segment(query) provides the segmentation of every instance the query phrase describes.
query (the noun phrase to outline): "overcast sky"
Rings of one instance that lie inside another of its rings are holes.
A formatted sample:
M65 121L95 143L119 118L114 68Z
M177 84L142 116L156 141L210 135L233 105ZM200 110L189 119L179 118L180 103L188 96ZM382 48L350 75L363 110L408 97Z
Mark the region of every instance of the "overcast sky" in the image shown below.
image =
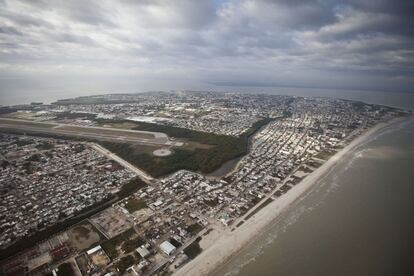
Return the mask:
M285 86L318 87L399 91L411 91L414 83L414 1L358 0L350 1L272 0L206 1L201 0L139 1L94 1L0 0L0 91L12 90L39 91L45 87L51 89L100 90L107 92L140 91L148 89L191 88L198 84L240 86Z

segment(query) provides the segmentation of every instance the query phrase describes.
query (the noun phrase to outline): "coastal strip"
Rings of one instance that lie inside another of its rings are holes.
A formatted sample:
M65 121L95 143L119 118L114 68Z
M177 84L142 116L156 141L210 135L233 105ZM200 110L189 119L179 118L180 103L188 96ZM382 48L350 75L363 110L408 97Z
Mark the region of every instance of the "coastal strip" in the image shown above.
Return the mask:
M405 119L403 118L395 118L387 122L381 122L370 128L354 139L345 147L330 158L322 165L306 177L286 193L280 197L274 200L260 210L238 227L224 229L214 229L199 242L203 250L199 256L178 270L174 275L212 275L221 268L239 253L241 249L255 241L259 233L264 231L270 226L272 221L276 219L295 202L301 198L315 184L328 173L335 168L335 166L342 158L375 133L389 125Z

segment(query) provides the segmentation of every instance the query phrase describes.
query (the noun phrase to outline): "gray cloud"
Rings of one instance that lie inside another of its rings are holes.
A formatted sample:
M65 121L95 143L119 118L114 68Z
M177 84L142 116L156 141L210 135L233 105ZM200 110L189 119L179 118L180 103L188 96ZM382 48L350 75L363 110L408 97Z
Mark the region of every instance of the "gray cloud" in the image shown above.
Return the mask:
M172 89L190 82L209 83L281 85L289 85L349 88L410 90L414 82L414 16L414 5L412 1L370 0L347 1L321 0L256 0L199 1L185 0L169 1L165 0L143 1L124 0L120 1L90 1L7 0L0 2L0 75L43 80L47 76L55 76L74 85L76 79L82 77L82 84L88 77L108 83L110 75L113 84L128 83L131 89L141 90L136 80L148 82L169 82Z
M22 33L13 27L5 26L0 26L0 34L18 35L22 35Z

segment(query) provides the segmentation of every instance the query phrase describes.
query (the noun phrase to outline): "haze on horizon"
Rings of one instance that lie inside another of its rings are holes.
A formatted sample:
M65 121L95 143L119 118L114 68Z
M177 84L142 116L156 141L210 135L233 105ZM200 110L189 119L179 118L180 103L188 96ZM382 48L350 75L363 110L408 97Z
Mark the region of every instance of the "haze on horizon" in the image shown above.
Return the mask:
M77 91L134 92L151 89L189 89L206 85L237 86L289 86L411 92L414 81L414 1L368 0L333 1L283 0L276 1L262 0L193 1L189 0L167 1L94 1L0 0L0 98L12 92L36 93L43 90L56 91Z

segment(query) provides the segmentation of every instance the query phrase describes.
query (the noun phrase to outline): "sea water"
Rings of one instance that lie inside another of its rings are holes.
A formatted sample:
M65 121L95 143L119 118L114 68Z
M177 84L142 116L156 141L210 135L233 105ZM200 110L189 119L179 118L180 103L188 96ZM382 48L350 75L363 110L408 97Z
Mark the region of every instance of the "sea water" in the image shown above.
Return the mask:
M391 125L376 132L337 163L333 169L314 185L312 189L299 201L294 204L248 247L223 267L214 275L238 275L242 276L253 275L414 275L414 122L412 118Z

